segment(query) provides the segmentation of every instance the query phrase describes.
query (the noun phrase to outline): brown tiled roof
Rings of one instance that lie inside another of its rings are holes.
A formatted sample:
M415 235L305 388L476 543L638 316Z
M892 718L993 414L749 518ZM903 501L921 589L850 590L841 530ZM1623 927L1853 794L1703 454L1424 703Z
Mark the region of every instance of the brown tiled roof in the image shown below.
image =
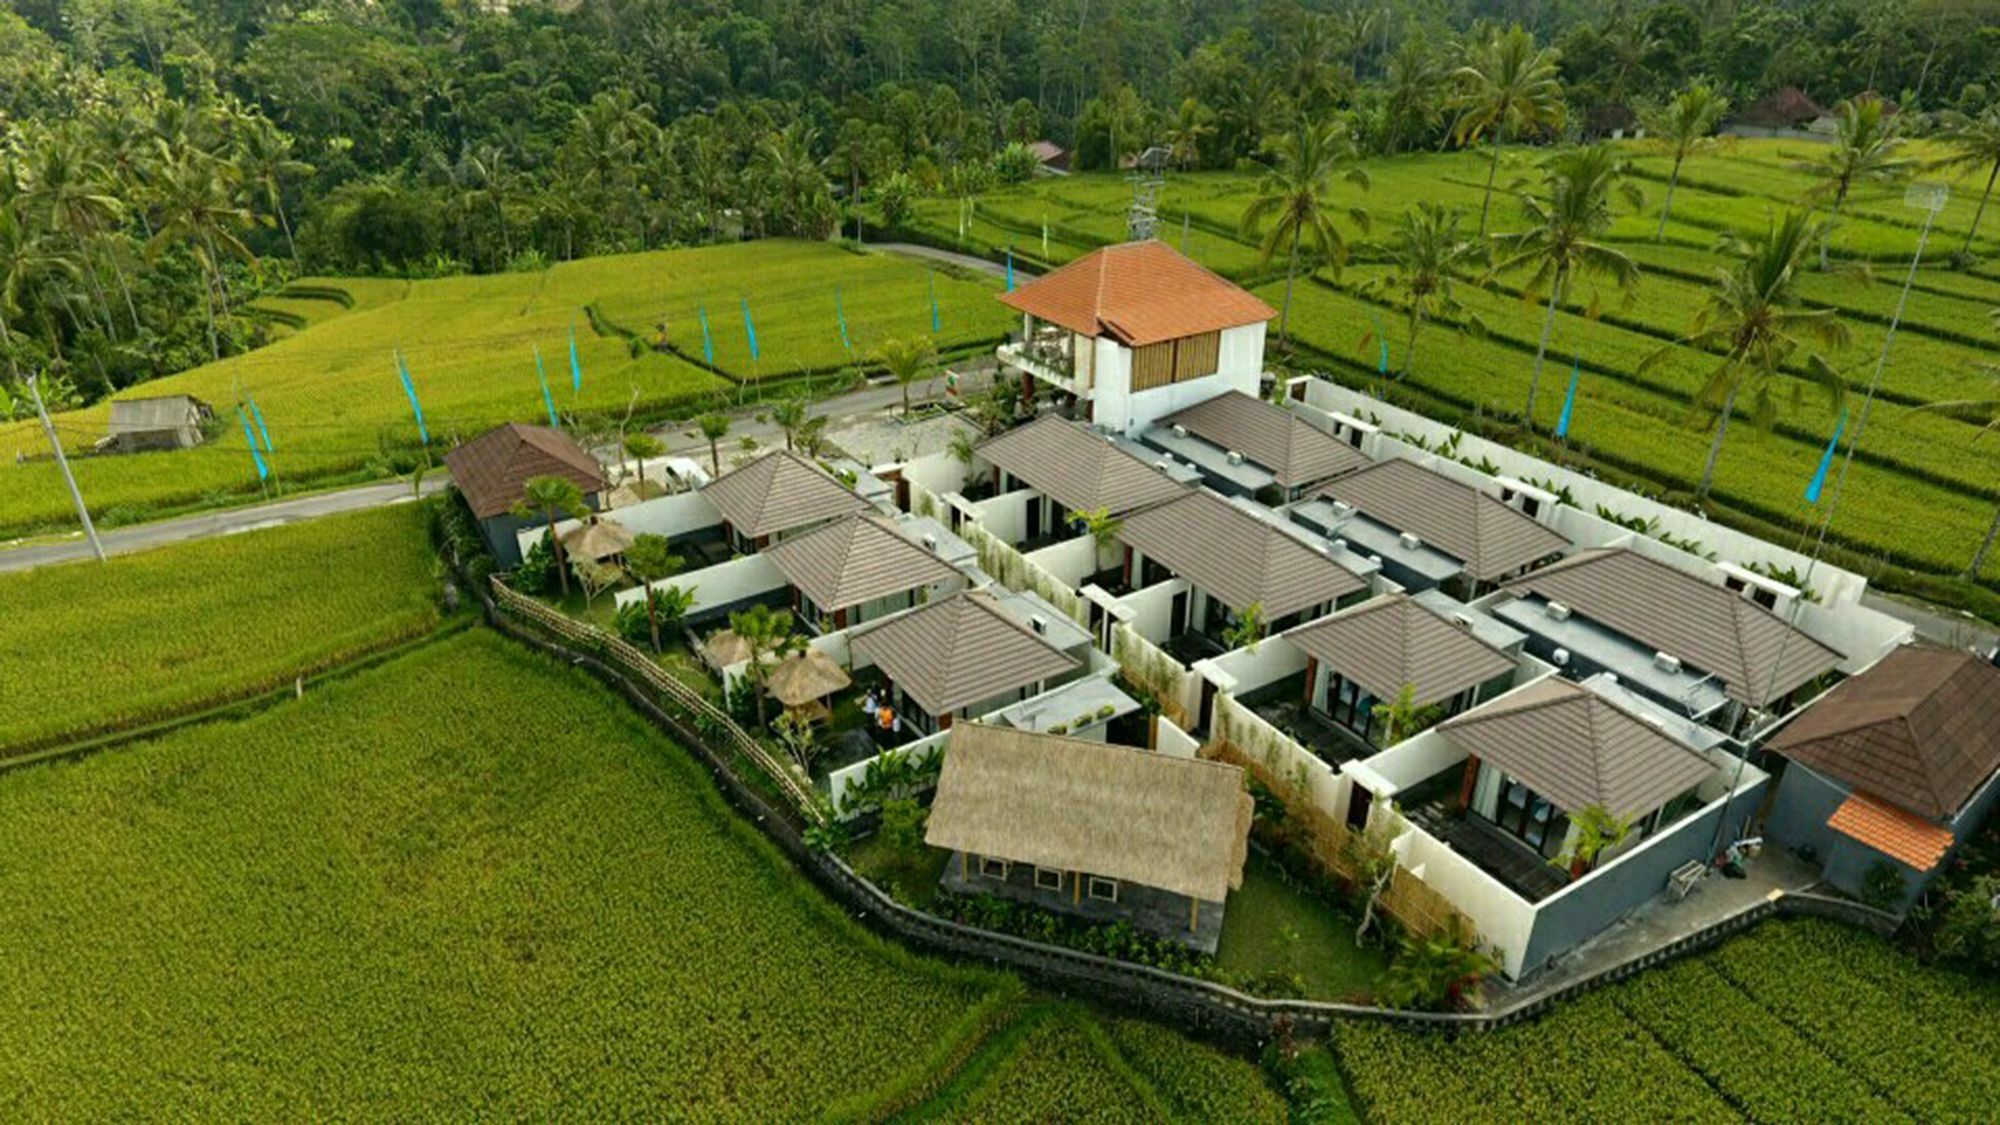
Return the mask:
M1474 580L1489 581L1571 547L1567 539L1495 497L1403 458L1389 458L1348 474L1323 486L1317 493L1350 504L1370 518L1397 531L1414 534L1430 546L1459 560Z
M1198 490L1127 516L1118 537L1240 613L1253 603L1260 603L1266 622L1365 589L1367 582L1289 532L1206 490Z
M1920 872L1927 872L1935 867L1952 845L1955 836L1948 829L1920 818L1887 802L1857 792L1849 796L1828 820L1829 827Z
M1241 887L1254 806L1238 767L1194 758L1182 759L1130 747L967 722L953 728L927 827L925 842L935 847L1113 878L1210 902L1224 901L1229 890Z
M544 426L508 422L452 449L444 458L448 471L476 517L484 519L510 512L521 499L527 481L538 476L560 476L575 482L586 494L602 491L607 485L600 463L566 434Z
M1899 648L1866 671L1843 682L1793 720L1768 742L1769 747L1857 790L1872 794L1931 821L1953 818L2000 767L2000 669L1971 654L1919 644Z
M1090 337L1105 336L1132 347L1267 321L1277 312L1249 292L1211 272L1157 239L1103 247L999 296L1002 302L1037 318Z
M1287 409L1234 389L1159 420L1159 426L1183 426L1192 434L1226 450L1242 453L1247 459L1271 471L1281 486L1295 488L1369 465L1369 459L1353 447L1317 429Z
M1446 700L1460 692L1495 679L1513 669L1516 660L1405 594L1384 595L1287 632L1284 638L1380 700L1396 699L1405 684L1415 685L1415 705L1424 706Z
M872 661L934 717L1075 670L1079 661L1009 618L985 592L966 591L865 628L851 637L852 652Z
M1775 128L1796 127L1825 115L1828 111L1795 86L1781 88L1754 101L1734 115L1733 121Z
M1842 656L1734 591L1625 548L1588 550L1530 573L1506 585L1517 594L1531 593L1565 604L1578 613L1721 679L1732 699L1759 707L1838 665Z
M779 543L763 551L789 582L829 612L946 581L959 572L898 532L890 522L877 514L852 516Z
M1104 508L1117 513L1180 495L1188 490L1145 461L1079 424L1049 415L989 439L976 448L979 456L1075 512Z
M737 531L752 538L775 534L869 508L866 502L812 462L788 450L774 450L717 478L701 490Z
M1590 690L1558 677L1550 677L1438 725L1459 748L1495 764L1569 813L1596 804L1623 818L1644 815L1699 784L1716 768L1691 748Z

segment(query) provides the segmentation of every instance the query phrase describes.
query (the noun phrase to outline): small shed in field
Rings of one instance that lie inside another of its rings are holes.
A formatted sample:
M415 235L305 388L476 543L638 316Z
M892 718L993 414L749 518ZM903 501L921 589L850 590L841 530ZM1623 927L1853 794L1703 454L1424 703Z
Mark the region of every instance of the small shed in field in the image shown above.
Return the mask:
M107 437L99 443L99 449L108 452L129 452L191 448L203 442L202 425L213 417L213 410L206 402L187 395L171 395L112 401Z

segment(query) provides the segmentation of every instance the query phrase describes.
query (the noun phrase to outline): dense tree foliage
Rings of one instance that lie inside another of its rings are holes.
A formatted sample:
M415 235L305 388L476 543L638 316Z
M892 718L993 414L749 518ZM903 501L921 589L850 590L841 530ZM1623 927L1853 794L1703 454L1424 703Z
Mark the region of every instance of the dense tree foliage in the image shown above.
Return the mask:
M381 272L413 275L531 268L568 257L771 233L825 237L860 221L856 201L892 224L920 193L966 194L1034 172L1025 143L1046 137L1073 149L1079 168L1105 168L1157 144L1182 168L1269 163L1275 140L1339 120L1363 151L1570 138L1633 124L1698 78L1737 107L1789 85L1828 105L1867 90L1899 103L1915 136L1935 117L1976 119L1991 107L2000 60L2000 0L1645 2L1431 0L1375 5L1334 0L1231 0L1199 5L1151 0L588 0L577 3L356 0L18 0L0 21L0 378L42 368L58 402L93 396L259 342L246 300L297 273ZM1482 130L1466 121L1481 61L1518 25L1522 44L1556 67L1552 83L1536 78L1540 110Z

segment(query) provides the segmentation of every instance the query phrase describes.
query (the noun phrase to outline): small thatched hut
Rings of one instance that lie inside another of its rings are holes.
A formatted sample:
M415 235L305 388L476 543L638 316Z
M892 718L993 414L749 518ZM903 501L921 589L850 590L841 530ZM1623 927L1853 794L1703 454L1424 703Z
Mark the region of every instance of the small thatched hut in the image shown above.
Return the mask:
M966 722L953 728L927 828L926 842L957 853L945 871L944 884L958 893L995 893L1103 921L1129 920L1134 926L1212 953L1219 938L1227 894L1241 885L1253 809L1240 769L1220 763L1173 757L1141 749Z

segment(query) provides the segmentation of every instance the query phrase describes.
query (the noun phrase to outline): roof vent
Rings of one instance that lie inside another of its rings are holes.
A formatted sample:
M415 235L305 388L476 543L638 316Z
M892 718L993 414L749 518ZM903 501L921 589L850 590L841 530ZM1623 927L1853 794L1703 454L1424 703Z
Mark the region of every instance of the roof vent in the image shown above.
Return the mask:
M1463 631L1470 632L1474 629L1474 623L1470 615L1462 612L1454 612L1451 616L1451 621Z
M1339 519L1351 518L1355 511L1355 507L1349 503L1337 500L1332 503L1332 510L1335 517Z
M1154 468L1162 473L1166 473L1171 470L1173 463L1171 458L1165 458L1154 463Z
M1233 450L1229 450L1226 455L1226 459L1229 465L1234 466L1239 466L1243 464L1245 459L1243 453Z
M1653 665L1661 671L1670 674L1679 674L1683 668L1680 659L1665 652L1656 652L1653 657Z
M1046 635L1048 627L1048 622L1045 617L1038 615L1034 615L1030 617L1030 624L1034 633L1038 635Z
M1556 667L1561 668L1565 667L1569 664L1571 653L1565 648L1556 648L1551 655L1551 661Z
M1563 603L1552 600L1546 603L1546 614L1552 619L1558 621L1566 621L1570 618L1572 611L1570 607Z
M1367 558L1368 562L1378 568L1382 565L1382 557L1378 554L1370 554Z
M1171 427L1171 432L1175 438L1186 439L1189 433L1186 427L1181 424L1176 424Z
M1332 540L1332 547L1337 550L1343 552L1347 551L1349 546L1347 541L1343 538L1336 538Z
M1423 548L1423 542L1420 536L1412 532L1405 532L1400 533L1399 540L1404 549L1414 551Z
M924 547L934 553L938 553L939 543L937 536L933 534L926 533L920 538Z

